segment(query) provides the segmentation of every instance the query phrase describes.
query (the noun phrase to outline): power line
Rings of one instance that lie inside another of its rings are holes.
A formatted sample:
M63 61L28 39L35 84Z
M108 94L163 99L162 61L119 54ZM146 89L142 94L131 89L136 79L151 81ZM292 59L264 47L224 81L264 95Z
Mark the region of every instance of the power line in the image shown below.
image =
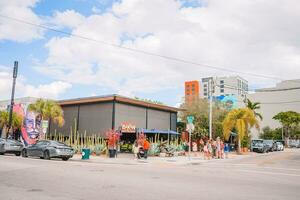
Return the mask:
M0 17L12 20L21 23L37 27L55 32L66 35L79 38L81 39L90 41L103 44L104 45L122 49L134 52L157 57L173 61L194 65L203 67L216 70L229 72L234 73L242 74L250 76L263 78L268 79L279 80L284 81L284 79L278 77L267 75L257 74L248 72L244 72L236 70L233 70L222 67L212 66L214 65L203 64L179 58L163 55L158 54L138 49L127 47L122 46L117 44L107 42L91 38L77 34L72 33L56 29L43 25L37 24L23 20L3 15L0 14ZM299 81L291 80L289 80L295 82L300 83Z

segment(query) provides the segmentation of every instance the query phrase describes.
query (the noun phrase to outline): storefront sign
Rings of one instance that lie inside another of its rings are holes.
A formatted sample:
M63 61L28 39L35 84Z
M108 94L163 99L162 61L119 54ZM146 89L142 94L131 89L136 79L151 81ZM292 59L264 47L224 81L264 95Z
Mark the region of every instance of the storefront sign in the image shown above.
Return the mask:
M135 133L136 131L136 126L131 123L127 122L123 122L121 125L121 132L128 133Z

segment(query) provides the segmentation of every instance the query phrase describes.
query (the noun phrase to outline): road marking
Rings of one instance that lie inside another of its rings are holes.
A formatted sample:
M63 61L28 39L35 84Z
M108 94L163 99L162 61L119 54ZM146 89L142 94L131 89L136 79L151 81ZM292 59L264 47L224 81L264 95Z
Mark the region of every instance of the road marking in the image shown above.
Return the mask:
M274 175L282 175L287 176L300 177L300 174L292 174L284 173L270 172L257 171L253 170L239 170L237 171L244 172L257 173L261 174Z

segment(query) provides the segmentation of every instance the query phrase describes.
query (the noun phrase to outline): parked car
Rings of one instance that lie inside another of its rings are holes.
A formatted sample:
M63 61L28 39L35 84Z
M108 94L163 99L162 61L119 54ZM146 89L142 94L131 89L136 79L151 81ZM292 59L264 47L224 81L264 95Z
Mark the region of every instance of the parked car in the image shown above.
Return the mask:
M261 139L256 139L258 140L252 140L251 143L251 151L261 153L266 153L268 148L268 147L265 142Z
M292 148L300 148L300 144L299 140L290 140L289 143L289 147Z
M57 142L58 141L46 140L40 140L35 144L24 148L22 152L22 157L26 157L30 156L35 157L40 157L40 158L49 160L52 158L60 158L65 161L66 161L71 158L74 154L74 150L70 147L63 143Z
M282 142L276 141L275 144L276 148L275 151L283 151L284 150L284 146Z
M0 138L0 155L2 155L6 153L11 153L17 155L15 156L20 156L23 148L23 143L20 142L16 140L10 139L4 139Z
M263 144L264 142L266 144L267 148L266 152L273 152L275 148L274 141L272 140L263 140Z

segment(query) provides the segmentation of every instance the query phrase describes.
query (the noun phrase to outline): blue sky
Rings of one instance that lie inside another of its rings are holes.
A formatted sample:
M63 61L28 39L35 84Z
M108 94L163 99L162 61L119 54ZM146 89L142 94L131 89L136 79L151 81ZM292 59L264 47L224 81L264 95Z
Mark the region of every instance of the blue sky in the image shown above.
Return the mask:
M240 3L230 0L225 4L216 1L202 0L166 0L140 1L120 0L116 1L104 0L25 0L21 2L0 2L0 15L11 17L32 23L44 25L93 39L121 46L206 64L218 66L245 72L255 72L267 75L280 76L283 63L287 69L284 79L297 78L295 70L299 63L297 62L299 46L286 39L285 33L292 39L293 35L283 32L277 37L271 37L267 40L262 40L261 35L267 31L275 33L280 30L269 25L269 19L262 19L260 24L254 23L264 12L268 12L269 7L259 4ZM123 50L65 35L25 24L21 24L5 18L0 18L0 29L5 30L0 35L0 99L7 99L10 95L10 73L14 60L19 60L19 72L17 96L35 96L61 99L110 94L116 93L128 96L136 96L160 101L173 106L179 103L183 96L183 84L185 80L198 80L206 76L223 76L235 74L205 68ZM273 86L277 81L263 79L256 77L243 76L250 82L250 88ZM269 12L275 21L284 14L285 10L278 9L278 13ZM251 10L256 10L260 8L261 12L254 16ZM273 71L268 70L268 66L273 66ZM257 30L249 35L249 30ZM271 4L272 9L279 5ZM10 9L16 10L13 14ZM281 21L276 26L280 26Z

